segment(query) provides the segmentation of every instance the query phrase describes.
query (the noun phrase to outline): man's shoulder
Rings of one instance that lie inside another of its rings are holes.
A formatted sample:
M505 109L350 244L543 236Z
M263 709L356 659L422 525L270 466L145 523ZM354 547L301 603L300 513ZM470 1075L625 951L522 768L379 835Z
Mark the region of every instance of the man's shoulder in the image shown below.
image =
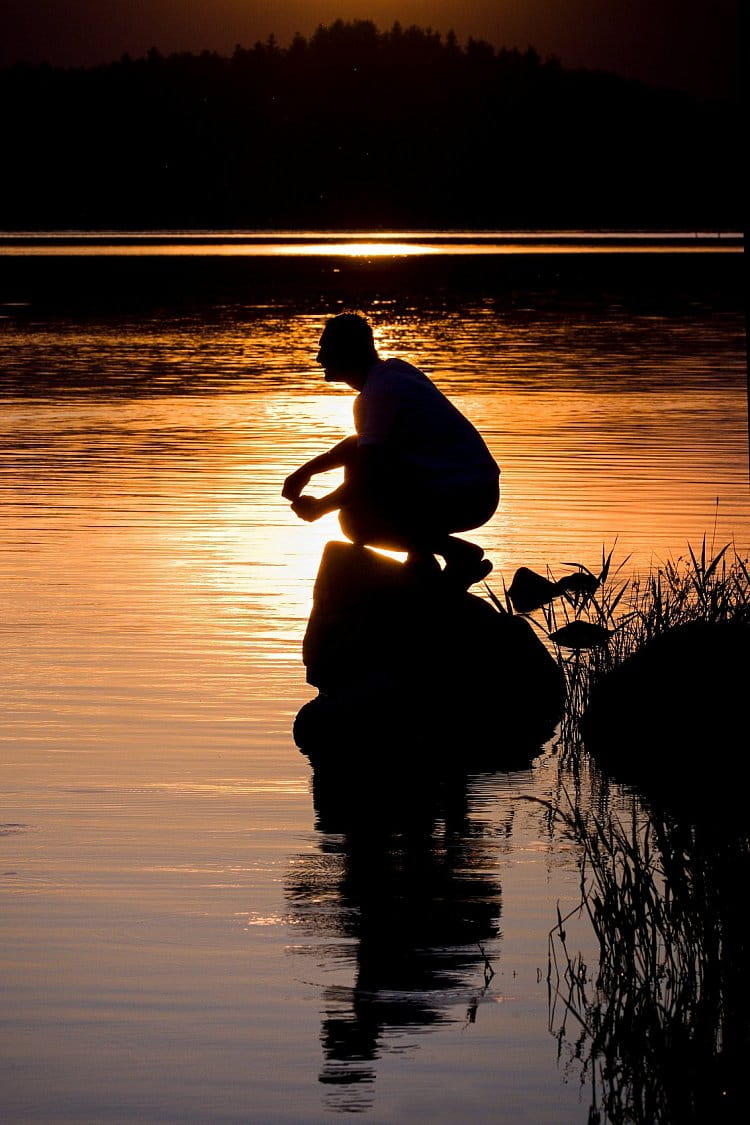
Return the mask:
M390 358L381 362L387 373L395 376L416 378L424 380L428 377L419 369L415 366L407 361L399 358Z
M380 360L370 369L364 389L373 391L393 387L406 387L420 384L429 385L430 381L426 375L413 365L404 360L397 358L391 358L384 360Z

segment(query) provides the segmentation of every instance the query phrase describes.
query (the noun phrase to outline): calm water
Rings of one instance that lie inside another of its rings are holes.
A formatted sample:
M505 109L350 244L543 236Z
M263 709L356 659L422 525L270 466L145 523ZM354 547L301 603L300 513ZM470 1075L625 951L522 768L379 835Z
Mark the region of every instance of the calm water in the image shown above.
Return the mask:
M352 814L312 787L311 768L290 737L294 714L310 696L299 651L322 546L340 535L333 515L314 525L299 524L278 494L285 475L350 429L352 396L323 385L313 361L321 325L346 301L371 315L382 351L420 364L480 427L503 471L501 510L477 536L496 566L489 582L498 593L519 565L562 572L570 560L594 567L611 546L629 574L683 554L702 539L750 548L745 332L739 296L713 261L655 272L650 254L600 275L525 262L520 278L485 263L479 271L437 253L428 267L354 257L203 259L168 267L157 253L126 268L106 254L86 261L15 254L0 259L0 567L3 649L0 863L3 999L0 1015L0 1111L7 1122L311 1122L361 1111L368 1120L587 1122L592 1095L575 1061L575 1028L563 1035L547 994L547 934L578 896L578 850L527 797L555 798L561 783L554 739L527 770L471 776L444 808L416 807L412 833L353 832ZM594 963L593 939L582 919L568 938Z

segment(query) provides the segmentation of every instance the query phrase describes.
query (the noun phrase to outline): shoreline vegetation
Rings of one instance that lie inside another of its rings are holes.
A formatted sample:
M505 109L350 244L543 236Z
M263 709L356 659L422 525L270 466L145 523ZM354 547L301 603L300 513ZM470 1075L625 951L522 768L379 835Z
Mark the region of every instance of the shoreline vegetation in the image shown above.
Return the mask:
M523 52L398 24L382 32L370 20L339 21L281 47L274 37L226 57L210 51L164 55L153 49L144 57L77 69L19 63L0 69L0 92L15 111L7 123L6 150L12 154L0 190L0 205L6 230L217 229L397 230L402 229L628 229L742 230L744 213L740 106L734 101L709 101L602 72L565 68L557 58L542 58L532 46Z
M527 614L539 631L553 642L567 686L566 726L562 733L563 751L571 758L580 752L580 734L578 728L594 689L605 677L650 642L679 627L696 622L741 624L750 628L750 561L732 541L715 551L704 535L698 551L689 543L685 555L670 559L644 575L637 573L623 577L628 556L613 568L614 546L607 554L603 547L601 568L596 572L577 562L572 577L557 579L550 573L545 577L563 594L536 607L537 619ZM507 609L513 612L512 587L505 592ZM496 605L500 604L496 594L489 592Z
M714 790L722 765L714 759L710 766L686 752L678 768L696 774L701 806L720 804L705 817L634 789L624 815L611 804L606 772L600 776L584 749L580 726L593 692L610 674L658 638L695 623L750 628L750 568L734 544L708 548L704 535L701 547L642 576L622 577L626 560L612 568L613 550L604 554L598 574L579 564L564 596L535 609L537 627L555 644L568 687L568 704L559 739L562 785L557 802L545 803L550 820L579 848L580 903L564 917L559 914L549 936L550 1031L557 1039L561 1066L590 1090L592 1124L736 1121L743 1101L743 1071L750 1041L747 1013L750 1000L750 961L742 891L750 875L750 831L742 795L726 809L723 792ZM599 947L598 965L590 966L574 948L575 927L582 923L592 929ZM701 749L711 759L732 753L733 746L719 739Z

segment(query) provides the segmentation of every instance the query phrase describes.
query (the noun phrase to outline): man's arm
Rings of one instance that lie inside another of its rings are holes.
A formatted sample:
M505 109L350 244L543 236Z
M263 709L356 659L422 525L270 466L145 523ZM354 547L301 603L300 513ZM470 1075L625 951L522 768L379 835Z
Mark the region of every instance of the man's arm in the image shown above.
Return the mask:
M338 510L350 500L353 493L366 491L370 480L377 475L381 466L382 452L379 448L372 446L363 447L358 445L356 436L351 446L345 448L346 464L350 471L345 481L337 488L327 495L319 498L304 495L300 495L292 501L292 509L299 517L307 522L312 522L333 511ZM330 453L334 454L346 443L341 443Z
M331 449L311 460L291 474L285 481L282 490L282 496L294 503L299 499L303 491L313 476L351 464L356 454L358 440L357 435L350 435Z

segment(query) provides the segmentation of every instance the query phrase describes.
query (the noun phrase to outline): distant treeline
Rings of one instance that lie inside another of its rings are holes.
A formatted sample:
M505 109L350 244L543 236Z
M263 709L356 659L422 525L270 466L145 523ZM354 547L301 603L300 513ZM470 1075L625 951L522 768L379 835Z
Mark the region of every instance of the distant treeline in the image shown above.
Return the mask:
M533 50L497 49L485 42L398 25L381 32L369 21L337 22L281 48L273 38L227 57L208 52L124 58L105 66L71 69L23 63L0 70L4 166L0 180L0 229L90 228L572 228L576 227L722 229L742 226L741 124L738 105L709 103L600 72L567 69L556 59L543 59Z

